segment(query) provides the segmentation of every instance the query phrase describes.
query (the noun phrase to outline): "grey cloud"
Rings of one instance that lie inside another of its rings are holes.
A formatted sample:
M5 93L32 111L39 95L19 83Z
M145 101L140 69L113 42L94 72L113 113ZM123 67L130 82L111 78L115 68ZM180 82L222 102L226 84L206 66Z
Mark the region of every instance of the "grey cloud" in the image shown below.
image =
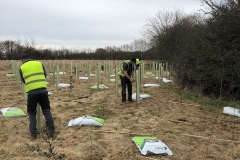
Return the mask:
M180 2L179 0L147 0L96 0L90 0L86 1L80 0L72 0L68 1L64 0L43 0L39 1L31 0L23 0L19 1L15 0L1 0L0 5L0 40L7 40L3 38L31 38L41 45L41 43L47 42L49 46L61 46L65 44L69 46L74 46L80 43L89 47L89 43L94 47L98 46L119 45L128 43L136 39L141 38L141 33L139 32L145 23L147 17L154 17L158 10L165 9L173 9L178 8L188 12L192 11L200 7L200 2L196 2L195 0L185 0Z

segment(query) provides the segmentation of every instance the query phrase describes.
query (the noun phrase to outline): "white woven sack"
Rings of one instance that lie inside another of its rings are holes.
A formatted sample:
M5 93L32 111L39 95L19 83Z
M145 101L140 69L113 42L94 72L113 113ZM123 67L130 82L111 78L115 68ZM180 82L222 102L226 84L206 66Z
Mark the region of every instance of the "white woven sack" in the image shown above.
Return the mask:
M240 117L240 110L232 107L224 107L223 109L223 113L226 114L234 116Z
M84 117L79 117L71 120L69 121L68 126L78 126L87 125L98 126L102 126L103 124L103 120L102 123L96 120L97 119L101 119L99 118L98 118L90 116L82 116Z

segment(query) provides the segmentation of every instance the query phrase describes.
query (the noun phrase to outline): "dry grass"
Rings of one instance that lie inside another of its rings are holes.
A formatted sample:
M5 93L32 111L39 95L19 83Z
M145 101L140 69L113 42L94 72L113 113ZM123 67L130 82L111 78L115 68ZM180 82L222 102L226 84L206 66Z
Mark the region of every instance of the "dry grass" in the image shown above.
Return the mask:
M172 160L235 160L240 159L240 127L239 118L223 115L221 109L216 109L198 105L191 102L182 100L180 97L168 90L166 86L147 88L141 88L141 92L151 94L150 98L142 100L140 104L132 103L122 104L120 95L121 87L118 88L118 96L115 95L115 84L107 82L106 76L102 73L101 83L109 87L109 89L98 91L89 89L91 86L96 84L96 77L93 78L89 87L87 81L74 79L74 87L70 94L68 89L57 90L52 83L51 76L49 76L49 86L48 90L54 93L50 97L52 112L55 121L56 129L59 133L56 138L52 143L55 151L59 154L65 154L67 160L145 160L151 159ZM37 147L47 150L49 146L40 134L37 140L31 141L28 129L28 117L10 118L5 118L0 115L0 123L1 127L0 132L0 159L11 160L43 160L49 158L34 149ZM26 103L15 78L6 76L7 73L12 72L11 68L10 61L1 61L0 72L1 91L0 96L1 103L0 108L9 107L20 107L26 114ZM156 136L166 144L173 152L174 156L142 156L137 148L130 138L136 135L145 135ZM73 119L84 115L88 115L100 117L104 119L105 123L103 127L83 126L67 127L68 122ZM69 71L70 61L66 61L66 69L67 75L60 75L60 82L65 83L69 83ZM84 61L74 61L81 67L77 76L84 76ZM150 77L143 80L142 84L147 83L157 83L155 79ZM51 63L59 64L60 70L63 62L57 61ZM191 135L201 136L203 137L191 137Z

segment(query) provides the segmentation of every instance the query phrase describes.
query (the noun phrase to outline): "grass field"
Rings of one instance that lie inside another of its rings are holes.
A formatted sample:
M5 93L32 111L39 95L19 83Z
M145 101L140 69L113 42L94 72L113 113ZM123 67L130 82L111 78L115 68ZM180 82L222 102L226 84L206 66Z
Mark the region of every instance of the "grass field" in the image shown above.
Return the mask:
M105 73L101 73L100 83L110 88L103 90L93 90L89 88L93 85L97 85L97 76L91 77L91 81L77 79L81 76L85 76L86 72L84 67L87 61L73 61L73 66L78 65L77 78L74 73L70 81L70 61L64 61L66 74L59 75L59 83L68 83L72 81L74 86L71 91L67 88L62 88L58 90L53 83L52 76L48 74L49 85L47 90L53 93L50 97L52 112L56 128L57 135L55 139L47 139L44 132L38 135L37 140L31 140L28 128L28 116L23 117L7 118L0 116L0 159L9 160L37 160L54 159L49 153L56 153L55 159L78 160L235 160L240 159L240 118L229 116L222 114L222 107L215 108L195 102L186 99L169 89L169 85L175 85L166 83L159 87L152 87L144 88L142 84L149 83L158 83L156 79L150 75L142 80L141 93L145 93L150 94L150 98L142 99L139 104L135 102L131 103L122 104L121 99L121 88L118 84L118 94L115 93L115 83L109 83ZM23 95L21 91L21 84L17 82L15 77L9 77L5 75L12 72L11 61L1 61L0 70L0 84L1 88L0 99L0 108L9 107L18 107L26 113L26 103ZM173 156L154 155L146 156L142 156L136 146L131 140L131 137L145 135L154 136L165 143L173 151ZM86 126L79 126L67 127L70 120L85 115L93 116L103 118L105 122L102 127ZM59 65L59 71L63 70L63 61L51 61L51 64ZM98 61L92 61L93 65L91 73L97 74L96 66ZM49 67L50 61L43 61L49 73ZM133 91L136 92L136 83L133 83ZM44 117L42 116L42 123L44 126ZM54 146L53 150L49 149Z

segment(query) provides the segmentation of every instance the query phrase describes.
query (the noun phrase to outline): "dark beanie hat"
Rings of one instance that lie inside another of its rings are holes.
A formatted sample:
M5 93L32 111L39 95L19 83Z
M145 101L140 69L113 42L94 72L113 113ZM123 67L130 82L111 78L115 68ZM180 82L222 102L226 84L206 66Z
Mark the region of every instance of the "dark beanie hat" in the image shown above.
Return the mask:
M131 58L130 60L134 62L135 64L136 62L136 58Z

